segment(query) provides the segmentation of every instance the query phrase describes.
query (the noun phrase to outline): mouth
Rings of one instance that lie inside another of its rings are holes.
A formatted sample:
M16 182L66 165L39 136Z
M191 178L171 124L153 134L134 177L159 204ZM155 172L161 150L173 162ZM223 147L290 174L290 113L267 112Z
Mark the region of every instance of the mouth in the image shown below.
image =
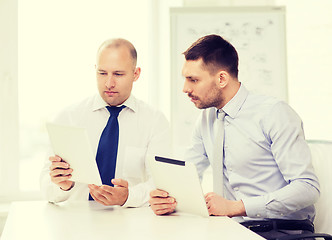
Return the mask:
M105 94L109 97L111 97L118 93L119 92L111 91L104 91Z
M194 96L190 94L188 94L188 96L191 100L191 101L195 103L196 102L200 99L199 98Z

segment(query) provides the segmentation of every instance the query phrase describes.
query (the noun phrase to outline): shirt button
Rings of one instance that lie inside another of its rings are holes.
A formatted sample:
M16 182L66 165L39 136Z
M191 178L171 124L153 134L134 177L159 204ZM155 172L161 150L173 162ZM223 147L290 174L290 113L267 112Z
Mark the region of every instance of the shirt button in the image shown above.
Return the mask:
M234 191L239 191L239 189L240 188L236 187L235 186Z

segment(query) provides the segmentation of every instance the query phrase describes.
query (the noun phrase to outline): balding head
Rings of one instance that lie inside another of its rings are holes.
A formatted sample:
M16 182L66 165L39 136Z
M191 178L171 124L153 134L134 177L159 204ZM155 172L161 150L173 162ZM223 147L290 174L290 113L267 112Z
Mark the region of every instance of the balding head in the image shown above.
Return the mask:
M134 70L136 68L137 60L137 52L133 44L127 40L125 39L119 38L115 38L117 39L109 39L103 42L99 48L97 54L97 63L100 55L100 54L104 49L109 48L118 48L123 47L127 48L129 52L133 62L133 66Z

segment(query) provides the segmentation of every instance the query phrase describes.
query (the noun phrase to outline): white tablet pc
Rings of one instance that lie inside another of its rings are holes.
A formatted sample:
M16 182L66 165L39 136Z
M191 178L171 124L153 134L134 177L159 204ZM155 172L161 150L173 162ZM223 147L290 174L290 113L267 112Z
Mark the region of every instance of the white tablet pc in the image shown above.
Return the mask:
M90 184L102 185L102 183L96 161L91 148L86 129L72 126L67 126L50 123L46 123L46 127L48 132L51 144L54 154L60 156L64 160L69 163L71 168L73 169L72 176L71 180L74 181L83 183Z
M204 196L199 179L195 164L178 160L172 159L156 156L150 156L150 162L149 160L152 176L155 184L157 188L168 192L170 196L174 197L176 199L177 203L176 211L189 213L202 216L207 218L209 215Z

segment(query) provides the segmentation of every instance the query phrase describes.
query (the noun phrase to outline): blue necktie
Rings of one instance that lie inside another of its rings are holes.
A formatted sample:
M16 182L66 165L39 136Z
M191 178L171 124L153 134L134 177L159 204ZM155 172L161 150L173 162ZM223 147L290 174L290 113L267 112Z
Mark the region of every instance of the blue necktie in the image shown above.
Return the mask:
M99 142L96 158L97 165L98 167L102 182L105 185L113 186L111 180L115 177L115 173L117 154L118 149L119 129L118 119L117 118L120 112L125 106L118 107L112 106L107 106L106 109L110 112L110 116L106 125L101 135ZM93 199L89 193L89 200L93 200Z

